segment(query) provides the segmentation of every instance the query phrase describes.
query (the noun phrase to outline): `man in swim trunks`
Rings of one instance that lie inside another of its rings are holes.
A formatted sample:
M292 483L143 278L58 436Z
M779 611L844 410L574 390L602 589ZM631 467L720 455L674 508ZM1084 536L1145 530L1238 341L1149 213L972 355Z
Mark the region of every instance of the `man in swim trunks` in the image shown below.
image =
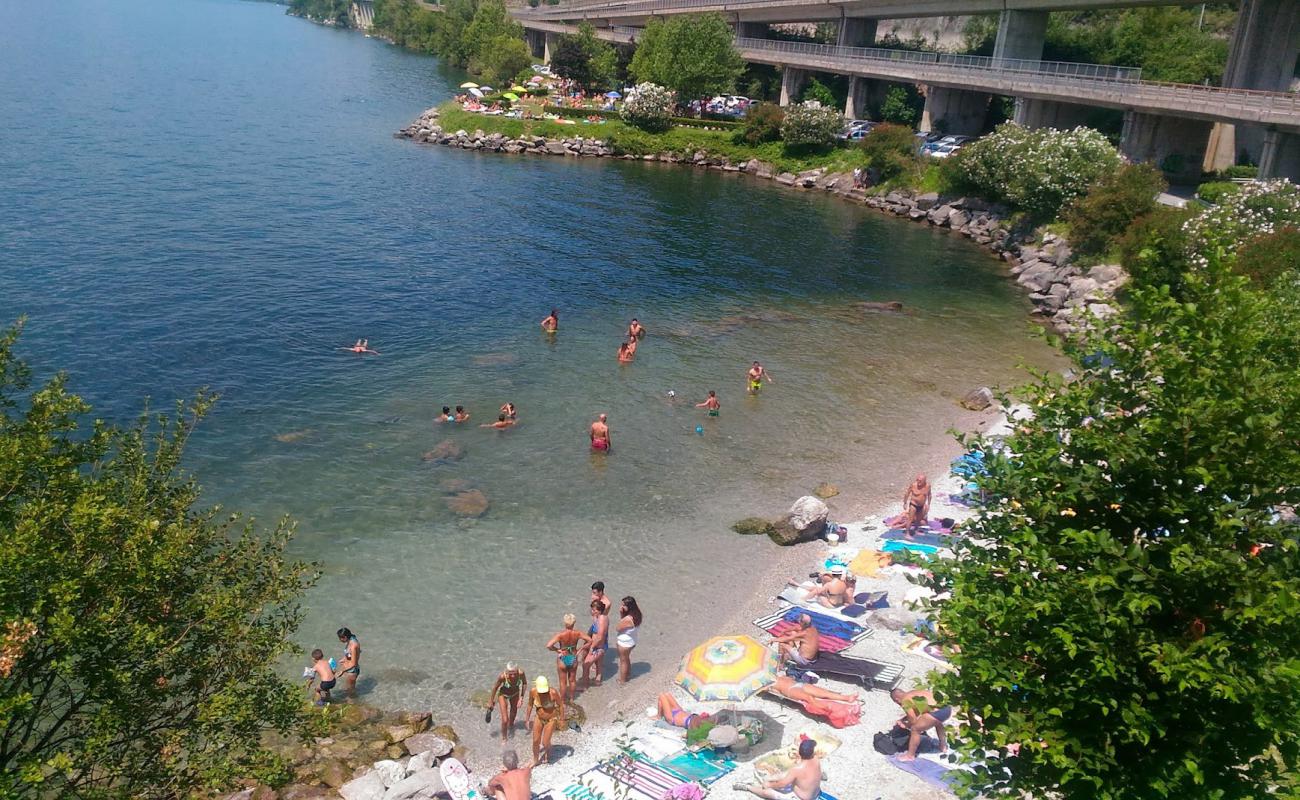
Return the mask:
M628 337L638 339L644 337L646 333L645 329L636 318L633 318L628 329Z
M719 415L720 408L720 404L716 396L716 391L710 390L705 401L696 405L697 408L703 408L707 409L708 416L715 417Z
M919 528L927 524L932 495L932 490L927 478L924 474L918 474L914 480L905 490L903 496L903 513L907 517L906 538L912 538Z
M350 698L354 699L356 683L360 673L359 661L361 650L358 640L346 626L337 630L337 635L340 642L345 644L345 649L342 660L338 664L338 674L342 675Z
M937 736L941 752L947 752L947 746L945 725L950 718L953 710L952 706L940 706L931 692L922 690L904 691L900 689L893 689L890 694L892 700L904 709L905 715L897 721L899 727L907 728L910 732L907 752L897 757L901 761L910 761L914 760L924 732L933 728Z
M315 649L311 654L313 661L313 676L308 682L308 686L318 680L315 691L317 697L316 705L321 706L328 704L332 700L330 692L336 686L336 674L320 649Z
M558 329L558 313L556 309L552 309L549 315L542 320L540 324L543 330L548 333L555 333Z
M514 419L508 419L505 414L501 414L496 422L490 423L485 423L479 426L484 428L505 429L517 424Z
M799 761L786 772L769 779L758 785L735 784L734 789L748 791L756 796L772 800L782 800L792 795L799 800L816 800L821 794L822 771L816 753L816 743L813 739L805 738L800 741L798 749Z
M513 750L507 750L502 753L503 771L492 778L486 786L488 795L496 800L529 800L532 796L530 784L531 774L534 764L523 767L519 766L517 753Z
M808 667L818 658L820 634L813 624L812 616L805 614L801 614L798 620L798 629L790 633L779 636L774 639L783 661L789 661L801 667Z
M751 394L756 393L761 389L764 382L774 382L767 370L763 367L759 361L754 361L747 374L748 390Z
M634 351L630 346L628 342L624 342L620 344L617 354L618 361L622 363L627 363L632 361L634 357Z
M599 415L598 420L592 423L589 430L591 447L594 450L609 452L612 448L612 444L609 428L607 424L607 415L603 413Z
M671 725L688 730L698 727L709 721L710 715L706 713L687 713L670 693L665 692L658 695L657 706L658 716Z

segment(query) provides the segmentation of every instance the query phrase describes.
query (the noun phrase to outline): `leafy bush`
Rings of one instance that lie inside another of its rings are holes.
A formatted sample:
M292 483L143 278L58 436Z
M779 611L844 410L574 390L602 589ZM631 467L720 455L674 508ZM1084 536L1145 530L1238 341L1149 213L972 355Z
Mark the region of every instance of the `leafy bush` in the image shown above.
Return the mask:
M920 116L919 97L910 87L894 86L886 94L885 98L880 107L880 117L883 121L904 126L913 126Z
M626 155L641 156L659 153L665 149L663 145L654 135L638 129L629 127L616 127L611 129L607 137L609 145L616 155Z
M1118 170L1102 176L1084 195L1073 200L1065 211L1063 217L1070 227L1070 241L1075 250L1086 255L1099 255L1105 252L1115 238L1122 234L1134 219L1150 212L1155 206L1156 195L1168 187L1160 172L1146 164L1124 164Z
M889 180L914 168L917 163L916 150L916 139L911 129L905 126L886 123L876 126L860 141L859 145L869 158L871 166L878 170L882 180Z
M616 76L616 54L612 45L596 37L595 30L590 23L583 21L576 34L562 34L552 52L550 64L555 75L574 81L587 90L608 86L614 83Z
M781 139L781 126L786 113L777 104L766 102L751 105L745 112L743 133L737 134L739 138L751 145L756 145L764 142L775 141Z
M1248 277L1256 284L1262 287L1272 287L1280 277L1288 274L1294 276L1300 273L1300 228L1287 227L1272 233L1257 236L1244 242L1237 251L1235 271Z
M658 132L664 131L671 127L672 111L675 105L672 93L662 86L652 83L642 83L637 85L623 105L620 113L623 120L634 126L647 131Z
M1234 165L1223 170L1218 174L1223 178L1228 180L1237 179L1253 179L1258 177L1258 167L1250 165Z
M836 105L836 99L832 90L827 86L814 77L809 82L802 94L802 100L806 101L811 100L815 100L823 105L832 107Z
M1196 196L1207 203L1218 204L1224 196L1240 192L1241 185L1228 181L1211 181L1199 185L1196 192Z
M1185 272L1188 268L1187 253L1187 236L1183 226L1195 214L1192 210L1158 205L1150 212L1133 220L1115 243L1120 261L1137 286L1168 286L1176 296L1180 295Z
M1219 252L1230 255L1245 241L1258 235L1270 233L1283 227L1300 225L1300 188L1286 180L1277 180L1243 185L1240 191L1222 197L1219 204L1206 210L1185 225L1188 236L1189 255L1194 266L1205 266L1210 255Z
M844 122L842 114L834 108L825 107L818 101L812 100L790 106L786 111L781 126L781 138L788 147L824 147L833 143L837 134L841 132Z
M1084 194L1090 185L1101 177L1118 169L1121 163L1120 155L1113 145L1098 131L1080 127L1069 131L1049 129L1027 129L1014 124L1005 124L989 135L964 147L950 159L963 180L988 199L1003 200L1039 219L1053 219L1065 204Z

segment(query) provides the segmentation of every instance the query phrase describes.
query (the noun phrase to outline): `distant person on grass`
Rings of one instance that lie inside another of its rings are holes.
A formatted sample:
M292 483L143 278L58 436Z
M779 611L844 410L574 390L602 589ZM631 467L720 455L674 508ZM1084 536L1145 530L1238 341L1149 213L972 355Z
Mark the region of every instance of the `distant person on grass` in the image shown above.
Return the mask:
M341 675L346 687L349 698L355 698L356 692L356 683L360 674L360 667L359 663L361 651L358 639L346 626L336 632L340 642L344 644L345 648L342 660L338 664L337 672Z
M798 748L799 761L786 772L769 779L758 785L749 785L739 782L734 785L735 789L749 792L757 796L771 800L784 800L792 796L801 800L816 800L821 793L822 771L816 753L816 742L808 738L800 740Z
M951 706L940 706L931 692L922 690L904 691L900 689L895 689L890 692L891 699L903 709L905 713L898 721L898 725L909 730L910 734L907 751L896 758L901 761L914 761L924 733L932 728L937 736L941 753L947 751L946 731L945 726L951 716L953 710Z
M496 800L529 800L532 796L530 785L533 764L523 767L519 766L517 753L513 750L507 750L502 753L502 762L504 769L489 781L486 788L489 795Z

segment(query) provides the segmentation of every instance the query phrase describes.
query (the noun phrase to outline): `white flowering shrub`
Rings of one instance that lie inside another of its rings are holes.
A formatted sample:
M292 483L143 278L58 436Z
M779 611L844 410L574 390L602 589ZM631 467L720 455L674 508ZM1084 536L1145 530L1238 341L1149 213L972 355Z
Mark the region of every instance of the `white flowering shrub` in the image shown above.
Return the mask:
M664 131L671 127L671 119L675 101L669 89L656 84L646 82L637 85L621 108L620 115L625 122L647 131Z
M837 134L841 132L844 122L843 116L837 109L824 106L816 100L810 100L787 107L781 125L781 138L787 146L825 146L833 143Z
M1033 130L1009 123L1001 126L993 133L964 147L950 159L953 176L961 186L990 199L1001 200L1043 219L1054 218L1065 204L1084 194L1092 183L1121 166L1122 160L1116 148L1098 131L1082 127L1067 131L1046 128Z
M1272 233L1286 227L1300 227L1300 188L1287 179L1246 184L1237 192L1223 196L1217 204L1184 223L1183 231L1188 235L1188 255L1191 263L1205 267L1210 256L1220 251L1225 255L1233 255L1243 243L1258 236Z

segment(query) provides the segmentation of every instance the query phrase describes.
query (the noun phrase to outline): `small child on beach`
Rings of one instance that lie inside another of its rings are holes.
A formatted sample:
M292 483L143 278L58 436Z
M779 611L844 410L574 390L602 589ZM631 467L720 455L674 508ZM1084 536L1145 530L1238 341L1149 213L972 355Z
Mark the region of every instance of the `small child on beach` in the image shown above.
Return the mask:
M316 649L310 654L315 664L307 670L308 687L318 680L315 690L317 698L316 705L323 706L332 701L330 692L336 684L336 676L329 659L326 659L322 650Z

